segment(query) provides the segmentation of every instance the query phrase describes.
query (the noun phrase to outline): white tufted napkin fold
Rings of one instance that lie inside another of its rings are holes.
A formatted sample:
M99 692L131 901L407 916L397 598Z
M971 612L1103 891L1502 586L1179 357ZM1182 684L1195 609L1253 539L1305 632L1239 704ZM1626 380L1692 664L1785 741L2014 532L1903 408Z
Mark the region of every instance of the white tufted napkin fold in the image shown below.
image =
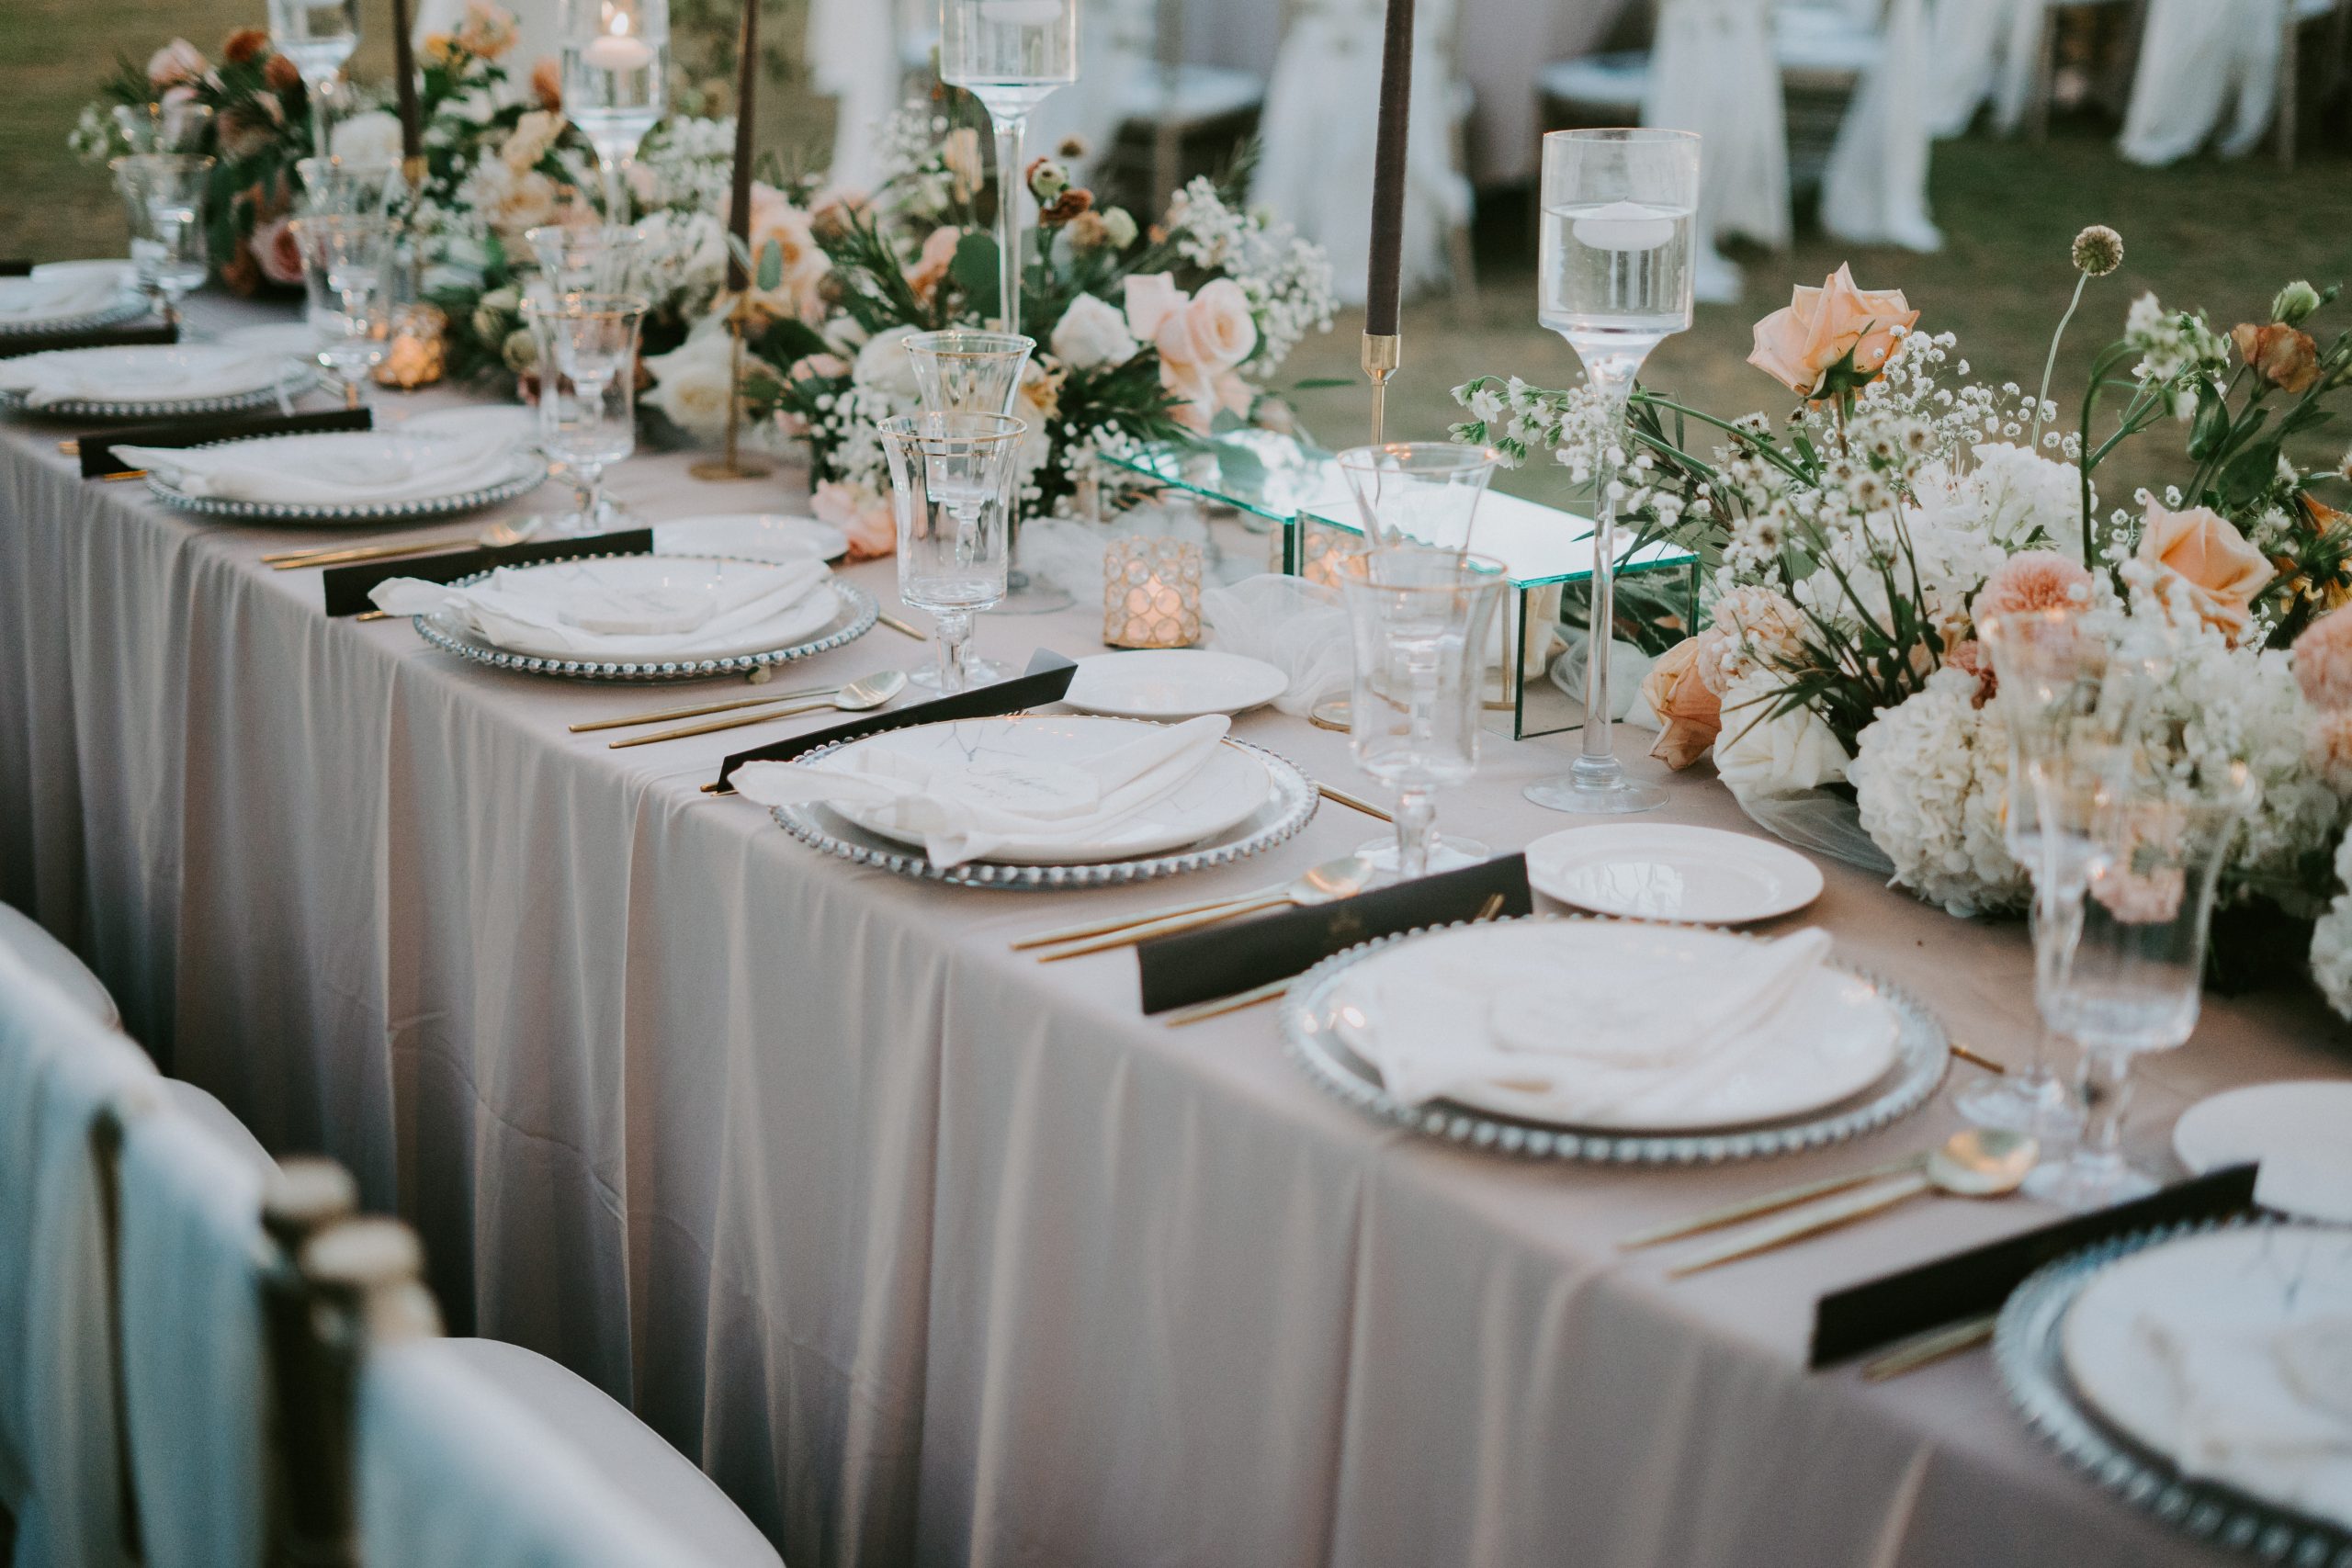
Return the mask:
M836 613L838 599L830 590L831 570L823 562L735 563L708 584L665 581L654 558L621 558L499 569L481 584L463 588L410 578L387 579L370 592L377 606L402 616L447 610L496 647L547 656L607 659L700 657L754 640L776 648L819 629Z
M477 429L451 428L395 432L344 432L278 436L193 448L117 447L124 462L145 469L186 494L220 499L294 504L363 505L435 498L486 487L514 473L516 446L513 430L501 420Z
M271 387L289 373L289 362L283 355L220 345L155 344L49 351L0 361L0 389L25 392L28 405L37 408L65 400L167 401L232 396Z
M2174 1455L2185 1472L2228 1483L2312 1514L2352 1526L2352 1313L2310 1319L2285 1328L2251 1323L2226 1312L2202 1313L2177 1304L2140 1314L2133 1327L2171 1379L2176 1427Z
M87 315L109 308L128 291L119 274L93 269L0 279L0 321L22 325L47 319Z

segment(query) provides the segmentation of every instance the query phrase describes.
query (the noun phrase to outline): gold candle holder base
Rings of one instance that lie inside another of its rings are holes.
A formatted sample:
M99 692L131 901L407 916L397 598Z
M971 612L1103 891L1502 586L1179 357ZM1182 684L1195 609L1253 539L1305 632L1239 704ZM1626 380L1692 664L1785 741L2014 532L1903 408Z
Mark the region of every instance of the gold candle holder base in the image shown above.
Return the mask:
M1401 362L1401 334L1374 334L1368 332L1362 335L1361 367L1371 383L1373 391L1370 438L1371 446L1385 444L1385 408L1386 386Z
M772 471L766 465L743 460L740 451L739 432L741 420L741 390L743 383L743 304L741 299L729 316L731 341L729 414L722 454L718 457L700 460L689 466L689 476L705 481L729 482L764 478Z

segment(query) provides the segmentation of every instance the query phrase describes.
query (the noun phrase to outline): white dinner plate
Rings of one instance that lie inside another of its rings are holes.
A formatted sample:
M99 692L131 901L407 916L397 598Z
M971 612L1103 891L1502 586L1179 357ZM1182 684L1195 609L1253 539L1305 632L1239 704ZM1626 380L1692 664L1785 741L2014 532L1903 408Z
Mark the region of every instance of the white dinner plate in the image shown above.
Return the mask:
M777 513L710 514L654 525L655 553L666 555L720 555L755 560L839 559L848 552L847 536L840 529L806 516Z
M2195 1175L2241 1163L2260 1163L2256 1199L2267 1207L2312 1219L2352 1224L2352 1081L2317 1080L2263 1083L2216 1094L2189 1108L2176 1123L2172 1141L2179 1159Z
M1226 652L1193 649L1157 649L1117 652L1080 660L1064 702L1082 713L1172 722L1210 714L1237 714L1272 701L1288 688L1288 675L1269 663Z
M50 351L57 359L71 359L87 383L80 392L28 411L38 414L123 418L232 411L271 401L281 390L289 397L305 390L316 378L311 368L296 361L232 345L182 343L167 344L134 344ZM0 389L0 407L28 408L25 391Z
M1653 823L1622 823L1576 827L1556 831L1530 843L1525 850L1529 880L1536 890L1566 904L1600 914L1707 924L1732 924L1763 919L1804 908L1820 895L1824 885L1820 871L1805 857L1783 846L1747 835L1702 827Z
M2156 1245L2118 1260L2084 1286L2061 1325L2061 1353L2066 1375L2087 1407L2135 1443L2172 1461L2185 1475L2221 1482L2270 1503L2352 1525L2352 1229L2300 1225L2253 1225L2207 1232ZM2333 1462L2301 1443L2293 1459L2261 1450L2306 1419L2311 1428L2337 1434ZM2193 1442L2188 1400L2200 1401L2206 1443ZM2226 1448L2210 1447L2212 1431L2226 1427L2238 1441ZM2195 1358L2194 1380L2184 1382L2184 1351ZM2338 1516L2320 1505L2330 1493L2345 1511Z
M994 863L1038 865L1080 864L1159 854L1199 842L1244 822L1263 805L1272 785L1268 771L1256 758L1236 747L1219 744L1204 765L1182 784L1114 828L1084 840L1056 839L1009 842L988 856ZM841 750L872 747L941 759L1076 761L1100 755L1136 739L1133 721L1086 716L1022 715L921 726L886 732L853 743ZM880 825L871 812L829 804L828 808L877 837L920 849L922 840Z
M1702 991L1728 961L1752 951L1752 938L1701 929L1581 919L1514 921L1433 931L1372 954L1340 976L1331 998L1340 1038L1370 1063L1375 1043L1429 1055L1494 1046L1489 1021L1498 1009L1537 987L1569 994L1589 989L1656 998L1662 1008ZM1547 1092L1493 1077L1448 1093L1449 1100L1499 1115L1556 1126L1673 1133L1743 1127L1822 1110L1857 1095L1881 1079L1894 1062L1900 1020L1883 997L1856 975L1825 964L1806 976L1743 1058L1681 1078L1661 1071L1656 1086L1668 1091L1625 1108L1563 1121ZM1606 1063L1585 1066L1573 1057L1542 1057L1549 1077L1574 1087L1582 1075L1601 1101L1620 1094L1623 1082Z
M504 579L527 590L547 589L551 596L587 599L656 593L687 603L741 584L746 577L779 577L787 570L779 564L686 557L625 556L564 560L508 570ZM827 580L773 615L722 637L688 642L684 637L634 637L628 649L579 652L556 637L516 626L496 639L479 632L481 640L508 652L557 660L690 658L695 660L737 658L767 651L803 640L835 617L841 604Z

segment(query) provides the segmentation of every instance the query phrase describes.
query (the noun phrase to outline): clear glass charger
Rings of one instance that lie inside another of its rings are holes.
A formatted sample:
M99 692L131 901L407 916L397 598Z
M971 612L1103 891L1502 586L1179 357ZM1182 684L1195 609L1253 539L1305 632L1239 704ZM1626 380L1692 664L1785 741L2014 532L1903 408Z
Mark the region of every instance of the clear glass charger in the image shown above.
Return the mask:
M2012 1404L2031 1431L2070 1464L2134 1508L2189 1535L2270 1562L2320 1568L2352 1568L2352 1529L2280 1508L2226 1486L2184 1476L2169 1460L2139 1447L2091 1411L2078 1394L2065 1368L2063 1345L2065 1316L2086 1288L2109 1266L2144 1248L2209 1231L2261 1221L2195 1222L2144 1231L2098 1244L2047 1265L2011 1292L1998 1317L1992 1349L1996 1371Z
M535 453L516 452L512 473L496 482L446 495L381 502L337 506L314 503L262 502L187 495L152 473L145 479L151 495L167 506L194 514L249 521L298 523L308 525L410 521L471 512L516 499L538 488L548 478L549 465Z
M1053 865L975 862L951 867L937 866L918 850L864 830L822 805L771 807L771 815L787 834L822 853L911 878L953 886L1024 890L1051 890L1122 885L1178 875L1232 863L1272 849L1300 832L1314 815L1320 799L1313 781L1286 759L1264 748L1228 737L1225 743L1250 755L1268 770L1270 798L1252 815L1227 831L1173 852L1115 861ZM811 762L852 740L813 749L796 761Z
M1280 1024L1286 1050L1310 1078L1345 1103L1381 1122L1468 1146L1521 1156L1620 1164L1696 1165L1778 1156L1836 1145L1884 1127L1917 1110L1941 1083L1950 1063L1950 1035L1925 1005L1893 983L1840 962L1831 966L1865 983L1893 1008L1899 1024L1894 1063L1879 1079L1845 1101L1800 1117L1701 1132L1649 1133L1580 1128L1514 1119L1442 1100L1409 1106L1388 1094L1376 1070L1352 1052L1328 1023L1337 984L1346 970L1376 952L1442 927L1430 927L1373 940L1329 958L1295 981L1281 1007ZM1593 917L1540 914L1520 919L1581 921Z

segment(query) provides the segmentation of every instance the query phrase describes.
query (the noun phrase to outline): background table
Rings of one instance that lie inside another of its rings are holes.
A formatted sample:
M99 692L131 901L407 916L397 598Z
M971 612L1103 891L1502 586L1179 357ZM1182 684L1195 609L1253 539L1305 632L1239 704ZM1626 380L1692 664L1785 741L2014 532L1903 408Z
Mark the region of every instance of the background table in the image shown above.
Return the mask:
M1614 1239L1652 1221L1920 1145L1957 1125L1946 1101L1862 1144L1765 1165L1662 1171L1514 1163L1383 1130L1324 1097L1283 1058L1268 1009L1177 1032L1139 1018L1129 953L1042 966L1006 944L1049 924L1169 900L1170 886L1048 897L937 888L819 858L744 800L701 794L724 752L822 717L618 752L566 724L661 704L662 693L498 673L431 650L406 624L326 620L316 571L270 572L260 553L334 535L204 523L159 510L138 486L82 482L45 426L10 424L0 471L0 888L87 953L164 1062L224 1098L274 1150L325 1149L421 1228L452 1325L535 1346L594 1377L710 1470L778 1540L792 1562L1034 1564L2114 1565L2220 1562L2061 1469L2013 1420L1980 1352L1881 1386L1802 1366L1818 1292L2048 1218L2030 1205L1936 1201L1800 1248L1674 1283ZM1978 1050L2015 1057L2029 1024L2030 963L2020 928L1961 922L1834 865L1814 919L1855 960L1917 990ZM2297 992L2212 1002L2195 1043L2151 1065L2141 1127L2157 1136L2187 1100L2233 1082L2345 1072L2344 1028ZM1446 824L1507 848L1566 825L1518 793L1572 755L1561 739L1492 746L1479 779L1443 799ZM785 502L793 489L695 484L679 455L622 465L613 489L651 519ZM1347 852L1378 825L1331 805L1274 854L1188 882L1183 895L1251 886ZM1049 618L982 618L985 652L1100 651L1085 606ZM1358 789L1341 738L1266 710L1238 731ZM925 657L880 630L786 677L845 678ZM1705 770L1668 778L1667 820L1746 827ZM888 561L848 575L895 604ZM460 400L442 391L384 404L392 414Z

